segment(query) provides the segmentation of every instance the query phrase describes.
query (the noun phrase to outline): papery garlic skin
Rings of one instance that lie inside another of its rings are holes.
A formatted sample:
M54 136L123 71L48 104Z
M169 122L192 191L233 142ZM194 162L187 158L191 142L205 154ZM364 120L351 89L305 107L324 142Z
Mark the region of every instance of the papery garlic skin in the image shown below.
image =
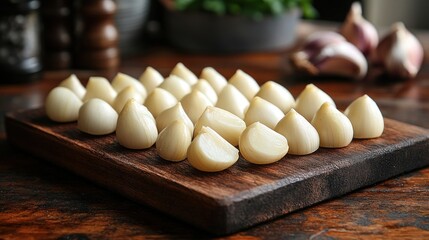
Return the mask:
M316 151L319 147L319 136L317 131L306 119L293 109L291 109L285 116L276 126L274 130L279 133L283 135L288 141L289 149L288 154L301 155L305 155L310 154Z
M97 98L93 98L84 103L81 107L79 113L77 124L79 130L86 133L93 135L104 135L112 133L116 130L118 115L116 111L105 101Z
M218 95L226 85L227 83L227 81L224 76L223 76L214 69L215 68L209 67L205 67L202 71L200 75L200 79L204 79L207 80L216 92Z
M381 136L383 132L384 128L384 119L380 110L374 100L371 99L368 95L364 95L353 101L346 109L344 113L349 119L353 127L353 132L354 138L363 139L376 138Z
M147 92L147 94L149 94L164 81L164 77L155 69L149 66L145 70L141 75L139 78L140 83L144 86Z
M75 95L73 91L67 88L63 87L54 87L49 93L45 101L45 110L48 117L52 120L58 122L68 122L77 121L78 117L79 110L83 103L82 102L79 97Z
M112 106L116 111L119 114L122 110L126 103L131 99L133 99L140 104L143 104L144 101L142 95L135 90L133 86L127 86L129 87L125 87L123 90L119 92L112 104Z
M198 80L198 79L194 73L187 68L184 64L179 62L176 65L171 72L170 75L174 75L179 77L185 81L190 85L194 85Z
M76 95L79 99L83 99L84 96L86 92L86 90L85 88L75 74L71 74L70 76L61 82L60 83L58 86L60 87L64 87L69 89L76 94Z
M198 119L203 113L208 106L213 106L212 102L207 98L204 94L197 90L193 90L193 91L184 97L181 101L182 106L186 113L194 124L196 123Z
M262 85L256 96L260 97L270 102L276 106L285 113L287 113L290 109L294 107L295 103L295 100L291 93L284 87L281 85L275 82L271 81L268 81Z
M199 79L197 83L192 86L192 90L197 90L204 94L212 103L212 104L216 104L218 97L216 92L213 88L208 82L207 80L203 79Z
M246 128L243 132L240 137L239 146L240 152L246 161L256 164L268 164L273 163L282 159L287 153L289 148L287 139L282 135L276 132L270 128L259 122L255 122Z
M117 74L113 79L111 83L112 86L115 90L118 93L128 86L132 86L142 97L144 100L147 96L147 92L143 85L136 79L126 74L122 73L117 73Z
M184 110L181 103L179 101L177 104L172 107L165 110L159 114L156 118L156 123L158 131L161 132L163 129L174 121L179 120L183 122L188 128L191 135L193 134L194 130L194 125L193 123Z
M165 110L170 108L177 104L177 99L171 93L164 89L160 88L155 88L149 95L145 101L144 104L155 118L162 112Z
M328 102L335 106L335 104L333 100L330 96L320 89L313 84L308 84L305 88L300 94L297 98L295 104L295 110L303 116L307 121L311 122L314 115L318 110L323 103Z
M170 76L164 79L163 83L159 85L159 88L165 89L166 90L172 94L176 99L180 101L183 97L191 92L191 88L189 84L179 77L174 75L170 75Z
M235 73L228 81L228 83L234 86L250 101L256 94L259 90L260 89L259 85L253 77L239 69Z
M330 31L316 31L308 35L304 40L303 45L301 50L305 52L308 56L308 58L313 58L322 49L328 45L347 41L342 35L336 32Z
M328 148L340 148L348 146L351 142L353 138L353 128L350 120L330 103L324 103L317 112L314 117L311 123L317 131L319 135L320 141L320 146Z
M153 117L146 107L142 105L131 99L127 103L119 115L117 122L116 137L120 145L130 149L145 149L151 147L155 143L158 136L158 132L156 126L155 121Z
M250 103L250 105L245 115L244 120L247 126L248 126L255 122L259 122L263 124L272 129L274 129L278 122L284 117L284 113L277 107L273 104L259 97L254 97Z
M221 108L234 114L239 117L239 118L244 119L245 114L250 104L246 97L236 88L232 85L231 84L227 84L219 95L218 100L215 106Z
M187 151L190 144L191 144L192 136L188 128L184 122L180 120L175 120L162 130L158 136L156 143L156 149L159 156L164 159L171 161L176 162L184 160L187 156Z
M106 78L102 77L90 77L86 86L86 93L84 97L83 98L83 102L85 102L89 100L94 98L98 98L101 99L111 105L116 97L117 93Z

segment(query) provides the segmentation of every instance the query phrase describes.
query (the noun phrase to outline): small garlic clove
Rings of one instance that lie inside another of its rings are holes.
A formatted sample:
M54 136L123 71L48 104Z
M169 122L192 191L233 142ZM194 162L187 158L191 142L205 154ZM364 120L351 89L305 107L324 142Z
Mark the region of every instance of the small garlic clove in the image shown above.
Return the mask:
M199 91L205 95L213 104L216 104L218 97L216 92L213 88L208 82L207 80L203 79L199 79L197 83L192 86L192 89L198 90Z
M149 94L164 81L164 77L156 70L150 66L145 69L145 70L139 78L140 83L144 86L147 92L147 94Z
M234 146L237 146L239 141L239 137L246 127L245 123L242 119L231 113L225 110L216 107L208 106L195 125L194 137L198 134L204 126L209 127L215 131L231 144Z
M246 128L243 132L240 137L239 146L240 152L246 161L256 164L268 164L273 163L282 159L287 153L289 148L287 139L282 135L276 132L270 128L259 122L255 122Z
M180 101L186 113L194 124L196 123L198 119L202 114L208 106L213 106L213 105L210 101L204 94L197 90L193 90L192 92L187 95Z
M78 117L79 110L83 103L75 93L71 90L67 88L63 87L56 87L51 90L48 95L45 102L45 110L48 117L52 120L58 122L68 122L77 121Z
M207 67L203 69L199 78L207 80L216 92L218 95L226 85L227 84L227 80L219 73L213 68L211 67Z
M198 80L198 79L194 73L187 68L184 64L179 62L176 65L171 72L170 75L174 75L179 77L182 79L190 85L194 85Z
M189 129L183 121L179 120L175 120L162 130L158 136L156 143L156 149L159 156L164 159L171 161L176 162L184 160L187 156L187 151L192 139L192 135L189 131Z
M156 123L158 131L160 132L167 126L174 121L179 120L180 120L185 123L185 124L189 129L190 134L192 135L194 130L194 124L185 112L180 102L177 103L177 104L172 107L165 110L159 114L156 118Z
M268 81L262 85L256 96L260 97L270 102L276 106L285 113L287 113L290 109L294 107L295 103L295 100L291 93L284 87L281 85L273 81Z
M136 79L126 74L122 73L118 73L113 79L111 84L114 89L118 93L128 86L132 86L142 97L144 100L147 96L147 92L143 85Z
M384 128L384 120L381 112L374 100L373 100L367 95L363 95L365 96L360 97L351 103L346 109L344 113L349 119L353 127L354 138L363 139L375 138L381 136L383 132Z
M255 79L248 74L246 73L241 70L237 70L235 74L230 78L228 82L234 86L250 101L256 94L259 90L260 88L258 84Z
M69 89L76 94L79 98L79 99L83 99L84 95L85 95L86 91L85 87L82 85L80 81L75 74L71 74L69 77L62 81L59 85L60 87L64 87Z
M273 104L259 97L254 97L250 103L250 105L245 115L244 120L247 126L248 126L255 122L259 122L272 129L274 129L278 122L284 117L284 113L277 107Z
M119 115L117 122L116 137L120 145L130 149L145 149L151 147L155 143L158 136L158 132L156 127L155 120L146 107L136 102L135 100L131 99L127 103Z
M81 107L79 111L78 122L77 120L78 129L86 133L93 135L104 135L112 133L116 130L118 115L116 111L105 101L97 98L93 98L84 103Z
M317 131L319 135L320 141L320 146L328 148L339 148L348 146L351 142L353 138L353 129L352 125L350 121L345 115L335 108L335 106L327 102L320 107L320 108L315 115L311 123Z
M301 115L292 108L279 123L275 126L275 131L283 135L288 141L289 149L288 154L301 155L305 155L310 154L316 151L319 147L319 137L318 133L314 127Z
M234 114L239 117L239 118L244 119L245 114L250 104L246 97L236 88L232 85L231 84L227 84L219 95L218 100L215 106L221 108Z
M164 89L160 88L155 88L149 95L145 101L144 104L155 118L163 111L172 107L178 102L176 98L171 93Z
M108 104L112 104L114 100L116 97L117 93L106 78L102 77L90 77L88 82L86 86L86 93L84 97L83 98L83 102L85 102L89 100L94 98L98 98L108 103Z
M237 149L213 130L208 127L203 127L198 135L194 139L189 146L187 155L189 163L195 168L201 171L210 172L216 172L224 170L230 167L238 161L239 157L239 153Z
M189 84L185 82L182 78L179 77L174 75L171 75L165 79L163 83L159 85L159 87L168 91L178 100L180 101L184 96L191 92L191 88Z
M323 103L328 102L335 106L335 104L331 97L313 84L308 84L305 88L296 99L295 110L299 113L310 122L315 114Z
M143 104L144 101L142 95L136 91L134 87L132 86L127 86L129 87L125 87L124 89L120 91L113 102L112 106L118 114L120 113L125 105L128 101L128 100L133 99L139 103L139 104Z

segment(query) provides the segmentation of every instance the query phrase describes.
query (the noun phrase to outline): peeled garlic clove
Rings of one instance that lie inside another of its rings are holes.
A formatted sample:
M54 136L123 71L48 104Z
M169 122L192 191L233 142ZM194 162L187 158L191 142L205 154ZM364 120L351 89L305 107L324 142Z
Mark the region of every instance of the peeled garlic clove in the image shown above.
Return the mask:
M239 118L244 119L245 114L250 104L246 97L236 88L232 85L231 84L227 84L219 95L218 98L218 102L217 100L216 106L232 113L239 117Z
M191 88L189 84L179 77L174 75L171 75L165 79L164 82L158 87L164 89L171 93L176 99L180 101L184 96L191 92Z
M320 147L333 148L339 148L347 146L350 144L353 138L353 129L352 125L350 121L345 115L335 108L332 104L328 103L324 103L317 112L314 117L311 123L315 128L319 134L320 142Z
M194 85L198 80L198 79L195 74L191 71L183 64L179 62L180 63L177 63L170 74L173 75L177 76L181 78L190 85Z
M227 80L219 73L213 68L211 67L207 67L203 69L199 78L207 80L216 92L218 95L226 85L227 84Z
M116 97L117 93L106 78L100 77L90 77L88 82L86 86L86 93L84 97L83 98L83 102L85 102L89 100L94 98L98 98L101 99L111 105Z
M215 131L231 144L234 146L237 146L239 141L239 137L246 127L245 123L242 119L231 113L225 110L216 107L208 106L196 123L195 127L194 136L198 134L204 126L209 127Z
M403 78L411 78L416 76L422 64L424 52L421 44L413 34L407 30L403 23L399 22L393 25L389 33L386 34L380 42L376 51L376 60L374 61L381 63L385 68L387 73L393 76Z
M288 154L301 155L305 155L310 154L316 151L319 147L319 136L316 130L306 119L293 109L291 109L279 123L275 126L275 131L283 135L288 141L289 149Z
M163 159L176 162L184 160L187 156L187 152L188 148L191 143L192 137L187 126L180 120L175 120L162 130L158 136L156 143L156 149L159 156Z
M155 88L149 95L145 101L144 104L155 118L163 111L172 107L178 102L176 98L171 93L164 89L160 88Z
M46 99L45 104L45 110L48 117L52 120L58 122L67 122L76 121L78 118L79 109L83 104L79 97L75 95L76 94L69 89L64 87L56 87L50 91Z
M234 86L250 101L256 94L259 90L260 88L258 84L255 79L248 74L246 73L241 70L237 70L235 74L230 78L228 82Z
M213 104L216 104L218 98L217 94L210 84L209 84L207 80L203 79L199 79L197 83L192 86L193 91L194 89L199 91L205 95Z
M369 56L374 51L378 44L379 40L377 31L373 25L362 16L362 8L360 2L354 2L352 5L344 23L343 24L340 29L340 33L350 42L358 48L365 56Z
M136 91L133 86L128 86L118 93L112 105L112 106L118 114L120 113L127 102L131 99L133 99L140 104L143 104L144 101L141 94Z
M59 87L64 87L69 89L76 94L76 95L79 99L83 99L84 95L85 95L86 91L85 87L81 84L80 80L77 78L75 74L71 74L69 77L62 81L59 85Z
M239 158L238 149L237 149L213 130L208 127L203 127L199 134L197 135L191 143L188 149L188 160L191 165L195 168L201 171L210 172L216 172L224 170L230 167L237 162Z
M269 164L278 161L284 157L287 153L289 148L287 139L282 135L276 132L270 128L259 122L255 122L246 128L243 132L240 137L239 146L240 152L245 159L250 162L256 164Z
M146 90L142 84L136 79L126 74L122 73L118 73L113 79L111 84L112 86L118 93L128 86L132 86L142 97L144 100L147 96Z
M277 107L273 104L259 97L254 97L250 103L250 105L245 115L244 120L247 126L248 126L255 122L259 122L263 124L272 129L274 129L278 122L284 117L284 113Z
M194 124L196 123L198 119L202 114L208 106L213 106L213 105L210 101L204 94L197 90L193 90L193 91L184 97L181 101L182 106L186 113Z
M139 78L140 83L144 86L147 92L147 94L149 94L164 81L164 77L156 70L150 66L145 69L145 70Z
M285 113L287 113L290 109L294 107L295 103L295 99L287 89L281 85L275 82L271 81L268 81L262 85L256 96L260 97L270 102L276 106Z
M93 98L84 103L81 107L79 111L78 122L77 120L78 129L86 133L93 135L102 135L109 134L115 131L117 123L118 115L116 111L105 101L97 98Z
M315 114L323 103L328 102L335 106L335 104L331 97L314 85L309 83L305 88L300 94L296 100L295 106L295 110L299 113L310 122Z
M347 108L344 113L349 119L353 127L354 138L365 139L378 137L382 135L384 128L384 120L381 112L377 105L368 95L363 95L365 96L360 97L351 103Z
M160 132L167 126L174 121L179 120L180 120L185 123L185 124L189 129L190 134L192 135L194 130L194 125L193 123L185 112L180 102L177 103L177 104L172 107L165 110L159 114L156 118L156 123L158 131Z

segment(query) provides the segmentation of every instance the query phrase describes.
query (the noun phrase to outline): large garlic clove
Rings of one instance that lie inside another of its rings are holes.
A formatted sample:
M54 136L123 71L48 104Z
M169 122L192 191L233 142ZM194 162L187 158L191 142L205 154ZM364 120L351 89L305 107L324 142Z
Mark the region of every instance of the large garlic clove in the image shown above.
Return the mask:
M75 74L71 74L70 76L61 82L58 86L60 87L64 87L69 89L76 94L77 97L79 97L79 99L83 99L84 96L86 92L86 90L85 88Z
M250 162L256 164L269 164L278 161L284 157L287 153L289 148L287 139L282 135L276 132L270 128L259 122L255 122L246 128L243 132L240 137L239 146L240 152L245 159Z
M285 113L287 113L290 109L294 107L295 103L295 99L287 89L281 85L275 82L271 81L268 81L262 85L256 96L260 97L270 102L276 106Z
M241 70L237 70L235 74L230 78L228 82L234 86L250 101L256 94L259 90L260 88L258 84L255 79L248 74L246 73Z
M273 104L259 97L254 97L250 103L250 105L245 115L244 120L247 126L248 126L255 122L259 122L263 124L272 129L274 129L278 122L284 117L284 113L277 107Z
M194 85L198 80L198 79L194 73L187 68L184 64L179 62L176 65L171 72L170 75L174 75L179 77L181 78L190 85Z
M130 99L134 99L136 101L141 104L143 104L144 101L142 95L136 91L134 87L132 86L127 86L129 87L125 87L122 91L120 91L113 102L112 106L118 114L120 113L125 105Z
M204 94L197 90L193 90L192 92L187 95L180 101L186 113L194 124L196 123L198 119L202 114L208 106L213 106L212 102L207 98Z
M172 107L165 110L159 114L156 118L156 123L158 131L160 132L167 126L174 121L179 120L180 120L185 123L185 125L189 128L189 132L193 135L194 128L194 124L185 112L180 102L177 103L177 104Z
M130 149L145 149L151 147L155 143L158 136L158 132L156 127L155 120L146 107L142 105L131 99L127 103L119 115L117 122L116 137L120 145Z
M393 24L391 30L381 40L376 50L376 60L374 61L381 63L384 67L387 73L393 76L401 78L411 78L416 76L422 64L424 52L421 44L413 34L407 30L403 23L400 22Z
M246 97L236 88L232 85L231 84L227 84L219 95L218 100L215 106L221 108L234 114L239 117L239 118L244 119L245 114L250 104Z
M319 147L319 136L316 130L306 119L293 109L291 109L279 123L275 126L275 131L283 135L288 141L289 149L288 153L296 155L305 155L310 154L316 151Z
M101 99L111 105L116 97L117 93L106 78L102 77L90 77L88 82L86 86L86 93L84 97L83 98L83 102L85 102L89 100L94 98L98 98Z
M296 99L295 110L299 113L310 122L315 114L323 103L328 102L335 106L335 104L331 97L313 84L308 84L305 88Z
M192 86L193 91L194 89L199 91L205 95L213 104L216 104L218 97L216 92L213 88L208 82L207 80L203 79L199 79L197 83Z
M164 77L156 70L150 66L145 69L145 70L139 78L140 83L144 86L147 92L147 94L149 94L164 81Z
M354 45L366 56L370 56L377 46L379 41L378 34L373 24L363 18L362 13L362 8L360 2L354 2L352 5L344 23L343 24L340 29L340 33L350 42Z
M192 135L189 131L189 129L183 121L179 120L175 120L162 130L158 136L156 143L156 149L159 156L164 159L171 161L176 162L184 160L187 156L187 151L192 139Z
M360 97L351 103L346 109L344 113L349 119L353 127L354 138L365 139L378 137L382 135L384 128L384 120L381 112L377 105L368 95L365 95Z
M203 69L199 78L207 80L216 92L218 95L226 85L227 84L227 80L219 73L213 68L211 67L207 67Z
M112 133L115 131L117 124L118 114L108 103L103 100L97 98L93 98L84 103L81 107L79 113L77 124L79 130L86 133L93 135L104 135Z
M147 92L143 85L136 79L126 74L122 73L118 73L113 79L111 84L114 89L118 93L128 86L132 86L142 97L144 100L147 96Z
M194 136L196 136L204 126L209 127L215 131L219 134L232 145L237 146L239 141L239 137L246 127L245 123L242 119L231 113L225 110L216 107L208 106L196 123L195 126Z
M185 82L182 78L179 77L174 75L170 75L169 77L165 78L164 82L160 85L159 86L159 87L168 91L178 100L180 101L184 96L191 92L191 88L189 84Z
M210 172L216 172L224 170L230 167L238 161L239 157L239 153L237 149L213 130L208 127L203 127L198 135L194 139L189 146L187 155L189 163L195 168L201 171Z
M317 112L314 117L311 123L315 128L319 134L320 142L320 147L333 148L339 148L347 146L350 144L353 138L353 129L352 125L350 121L345 115L335 108L336 107L329 103L324 103Z
M163 111L172 107L178 102L176 98L171 93L164 89L160 88L155 88L149 95L145 101L144 104L155 118Z
M54 87L49 93L45 101L45 110L48 117L52 120L58 122L66 122L77 121L78 117L79 110L83 103L75 93L71 90L67 88L63 87Z

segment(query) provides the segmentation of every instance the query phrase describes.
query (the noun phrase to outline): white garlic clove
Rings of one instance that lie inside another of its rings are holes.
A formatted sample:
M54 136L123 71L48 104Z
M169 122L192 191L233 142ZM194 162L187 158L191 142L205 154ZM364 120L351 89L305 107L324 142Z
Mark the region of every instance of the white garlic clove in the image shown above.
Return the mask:
M194 128L194 124L185 112L180 102L177 103L177 104L172 107L165 110L159 114L156 118L156 123L158 131L160 132L167 126L174 121L179 120L180 120L185 123L185 124L188 128L191 135L193 134Z
M76 94L79 98L79 99L83 99L84 95L85 95L86 91L85 87L82 85L80 81L75 74L71 74L70 76L61 82L58 86L60 87L64 87L69 89Z
M245 123L242 119L231 113L225 110L216 107L208 106L196 123L195 126L194 136L196 136L204 126L209 127L215 131L231 144L234 146L237 146L239 141L239 137L246 127Z
M354 138L364 139L375 138L381 136L383 132L384 128L384 120L381 112L374 100L373 100L367 95L363 95L365 96L360 97L351 103L346 109L344 113L349 119L353 127Z
M207 80L216 92L218 95L226 85L227 84L227 80L219 73L213 68L211 67L207 67L203 69L199 78Z
M140 83L144 86L147 92L147 94L149 94L164 81L164 77L155 69L149 66L145 70L139 78Z
M156 149L159 156L164 159L171 161L176 162L184 160L187 156L187 151L192 139L192 135L189 131L189 129L183 121L179 120L174 120L176 121L171 122L167 127L162 130L158 136L156 143Z
M198 80L198 79L194 73L187 68L184 64L179 62L176 65L171 72L170 75L174 75L179 77L182 79L190 85L194 85Z
M112 106L118 114L120 113L125 105L128 101L128 100L133 99L140 104L143 104L144 101L142 95L136 91L134 87L133 86L129 86L127 87L126 87L118 93L118 94L113 102Z
M213 104L216 104L218 97L216 92L213 88L208 82L207 80L203 79L199 79L197 83L192 86L193 91L194 89L199 91L205 95Z
M149 95L145 101L144 104L155 118L163 111L172 107L178 102L176 98L171 93L164 89L160 88L155 88Z
M105 101L97 98L93 98L84 103L81 107L79 111L78 122L77 120L78 129L86 133L93 135L104 135L112 133L116 130L118 115L116 111Z
M279 123L275 126L275 131L283 135L288 141L289 149L288 154L301 155L305 155L310 154L316 151L319 147L319 136L316 130L306 119L293 109L291 109Z
M201 171L210 172L216 172L224 170L230 167L238 161L239 157L239 152L236 148L223 138L217 133L209 127L203 127L198 135L194 139L189 146L187 155L189 163L195 168Z
M239 118L244 119L245 114L250 104L246 97L236 88L232 85L231 84L227 84L219 95L218 100L215 106L221 108L234 114L239 117Z
M277 107L273 104L259 97L254 97L250 103L250 105L245 115L244 120L247 126L248 126L255 122L259 122L263 124L272 129L274 129L278 122L284 117L284 113Z
M290 109L294 107L295 103L295 100L291 93L284 87L281 85L273 81L268 81L262 85L256 96L260 97L270 102L276 106L285 113L287 113Z
M119 115L117 122L116 137L120 145L130 149L145 149L151 147L155 143L158 136L158 132L156 126L155 121L153 117L147 109L147 108L132 99L127 102L127 103Z
M324 103L317 112L314 117L311 123L315 128L319 134L320 142L320 147L333 148L339 148L348 146L351 142L353 138L353 129L352 125L350 121L345 115L335 108L332 104L328 103Z
M144 100L147 96L147 92L143 85L136 79L126 74L122 73L118 73L113 79L111 84L114 89L118 93L128 86L132 86L142 97Z
M235 74L230 78L228 82L234 86L250 101L256 94L259 90L260 89L259 85L254 78L249 75L241 70L237 70Z
M202 114L208 106L213 106L213 105L210 101L204 94L197 90L193 90L192 92L187 95L180 101L186 113L194 124L196 123L198 119Z
M310 122L315 114L323 103L328 102L335 106L335 104L331 97L313 84L308 84L305 88L296 99L295 110L299 113Z
M243 132L240 137L239 146L240 152L246 161L256 164L268 164L276 162L282 159L287 153L289 148L287 139L282 135L276 132L270 128L259 122L255 122L246 128Z
M160 86L158 87L166 90L172 94L176 99L180 101L184 96L191 92L191 88L189 84L185 82L182 78L179 77L174 75L170 75L169 77L165 78L165 79L162 84L158 85Z
M79 110L83 103L75 93L71 90L67 88L63 87L54 87L49 93L46 99L45 104L45 110L48 117L52 120L58 122L68 122L77 121L78 117Z
M108 104L112 104L114 100L116 97L117 93L106 78L102 77L90 77L88 82L86 86L86 93L84 97L83 98L83 102L85 102L89 100L94 98L98 98L108 103Z

